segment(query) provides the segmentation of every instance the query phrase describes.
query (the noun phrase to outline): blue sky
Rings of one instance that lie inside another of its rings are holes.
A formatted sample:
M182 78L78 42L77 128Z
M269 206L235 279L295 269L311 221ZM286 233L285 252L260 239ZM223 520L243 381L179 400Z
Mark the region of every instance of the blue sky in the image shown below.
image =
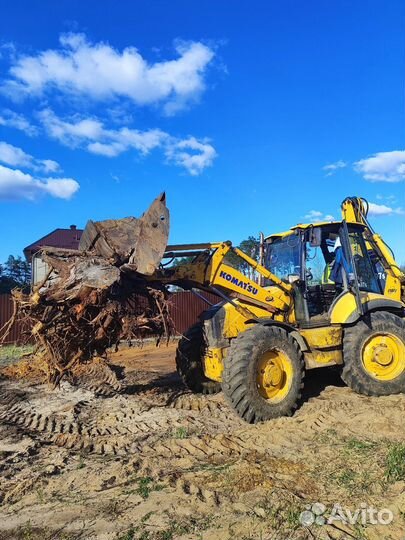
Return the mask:
M339 204L347 195L361 195L371 201L371 222L393 248L400 262L405 262L405 106L405 3L401 1L249 1L110 1L44 0L40 3L18 0L4 2L0 24L0 206L2 221L1 262L11 253L18 256L24 247L55 228L76 224L82 228L88 218L97 220L140 214L157 194L165 189L171 213L171 243L231 240L235 243L261 230L268 234L289 228L296 223L340 215Z

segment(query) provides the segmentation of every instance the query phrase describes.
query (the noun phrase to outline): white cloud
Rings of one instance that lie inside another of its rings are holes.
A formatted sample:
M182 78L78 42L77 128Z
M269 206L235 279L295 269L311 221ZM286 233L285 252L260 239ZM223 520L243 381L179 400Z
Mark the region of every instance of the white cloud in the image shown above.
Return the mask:
M57 117L50 109L46 109L37 114L39 118L49 135L53 138L58 140L62 143L69 146L76 146L84 139L92 140L102 138L104 131L103 124L97 120L91 119L84 119L71 122L66 122Z
M326 176L330 176L335 173L338 169L341 169L347 167L347 163L343 160L339 160L335 162L324 166L322 169L327 172Z
M0 142L0 161L6 164L13 166L17 166L31 168L34 162L34 158L30 155L26 153L21 149L5 142Z
M53 173L61 171L61 169L60 165L56 161L48 159L43 159L45 160L39 160L39 164L40 163L42 168L45 173Z
M63 120L56 116L51 110L47 109L38 114L45 129L50 136L58 140L63 144L75 147L79 146L92 153L105 156L110 158L115 157L126 151L135 150L145 156L155 149L161 149L168 161L184 168L193 176L200 174L206 167L211 166L217 154L214 148L207 139L199 140L193 136L183 139L176 138L159 129L151 129L143 131L126 127L118 129L107 129L100 120L88 118L84 119L74 118L70 121Z
M48 178L41 181L41 184L46 186L43 189L48 193L57 198L69 199L77 192L79 188L79 184L76 180L68 178Z
M383 200L392 202L396 202L396 197L393 195L385 195L377 194L376 197L377 200Z
M24 116L13 111L9 109L3 109L0 115L0 125L7 127L11 127L22 131L29 136L34 136L38 134L38 128L30 123Z
M402 208L393 208L389 206L382 204L377 204L370 202L369 205L369 210L368 215L377 217L380 216L386 216L396 214L402 215L404 212Z
M194 176L198 175L207 167L211 166L217 154L214 148L207 140L199 141L195 137L190 137L187 139L178 141L168 144L165 151L165 154L169 161L172 161L176 164L182 166L187 169L190 174Z
M14 146L3 141L0 141L0 162L4 163L8 165L31 169L37 171L42 171L46 173L53 173L60 170L60 166L56 161L47 159L42 160L40 159L36 159L22 150L22 149Z
M314 210L310 210L304 217L309 219L313 219L321 217L323 214L322 212Z
M87 145L87 150L94 154L102 155L106 157L116 157L127 149L124 145L118 142L106 143L94 142Z
M142 131L125 127L117 130L111 130L105 129L103 123L98 120L89 118L83 119L74 119L71 121L65 121L56 116L51 110L47 109L39 112L39 117L45 129L51 137L57 139L63 144L75 147L87 142L87 149L91 152L103 155L110 157L114 157L127 150L133 148L144 154L146 154L161 144L161 140L169 136L159 129L154 129Z
M405 150L399 151L379 152L368 158L362 159L353 164L356 171L363 175L366 180L372 181L397 182L405 180Z
M25 173L18 169L13 169L0 165L0 200L10 200L23 199L34 200L43 195L47 194L57 198L68 199L72 197L75 192L79 189L79 184L75 180L68 178L49 178L41 179L35 178L29 174Z
M324 214L323 212L316 210L311 210L303 217L306 219L310 221L311 222L321 222L334 221L335 219L333 215L328 214Z
M107 100L118 97L127 98L138 105L162 104L167 114L173 114L191 102L195 101L205 89L204 77L207 68L214 56L214 50L200 42L190 42L178 44L175 48L178 58L149 64L134 47L127 47L121 52L106 43L101 42L94 44L88 41L84 34L69 33L60 36L60 48L47 50L32 56L21 56L16 59L10 69L11 78L4 83L3 90L11 96L18 94L41 94L48 89L56 89L65 94L78 95L96 100Z

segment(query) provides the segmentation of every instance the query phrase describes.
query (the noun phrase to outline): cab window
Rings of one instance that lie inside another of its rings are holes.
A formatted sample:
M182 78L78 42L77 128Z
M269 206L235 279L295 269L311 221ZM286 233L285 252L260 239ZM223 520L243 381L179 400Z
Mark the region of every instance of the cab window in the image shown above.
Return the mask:
M301 239L299 235L292 234L282 238L274 240L267 244L266 251L266 268L280 279L287 282L289 275L294 274L300 276L301 272L300 256L301 250Z
M380 283L374 266L371 260L364 241L363 235L361 230L353 229L349 229L349 240L351 253L356 269L358 280L359 289L363 291L381 293L382 291Z
M308 241L306 244L306 259L307 285L319 285L328 281L327 262L322 251L320 247L312 247Z

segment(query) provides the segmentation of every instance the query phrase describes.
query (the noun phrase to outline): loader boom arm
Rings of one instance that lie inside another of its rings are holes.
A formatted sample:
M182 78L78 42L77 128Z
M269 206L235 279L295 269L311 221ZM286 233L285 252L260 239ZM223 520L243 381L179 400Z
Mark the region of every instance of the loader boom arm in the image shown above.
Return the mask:
M386 294L390 297L390 292L398 287L402 290L402 296L405 296L404 287L405 289L405 275L396 261L392 251L379 234L374 231L367 217L369 204L365 199L358 197L348 197L343 201L341 206L343 219L347 222L355 223L359 223L365 226L366 239L371 245L378 255L385 268L387 275Z
M282 281L263 266L239 249L233 246L230 241L216 243L188 244L168 246L163 259L172 259L182 257L193 257L191 262L165 268L163 264L150 279L169 284L179 285L184 288L194 288L214 292L231 303L247 318L256 318L249 309L234 303L233 298L241 298L246 303L262 307L271 313L286 313L291 305L291 285ZM266 279L270 280L274 286L270 289L260 285L254 281L226 263L226 255L232 252L242 259L255 271Z

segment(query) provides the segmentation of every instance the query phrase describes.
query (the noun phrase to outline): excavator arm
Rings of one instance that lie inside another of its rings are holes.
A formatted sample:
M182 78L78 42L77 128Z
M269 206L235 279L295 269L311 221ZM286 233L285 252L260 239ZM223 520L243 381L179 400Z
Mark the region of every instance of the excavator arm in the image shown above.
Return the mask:
M230 241L217 243L189 244L168 246L163 259L169 259L168 263L162 265L150 279L167 284L177 285L187 289L196 288L214 293L230 303L245 317L249 319L257 318L245 305L250 304L261 307L272 313L287 313L292 304L291 293L291 285L282 281L263 266L239 249L233 246ZM273 286L269 288L263 287L226 263L226 257L231 251L248 264L251 268L264 278L270 280ZM191 258L191 262L187 262L176 266L168 266L174 259L184 257ZM244 306L234 302L235 297L244 300Z
M365 234L366 240L371 248L378 256L386 271L386 282L384 294L393 298L397 297L400 292L400 298L405 296L405 275L395 260L393 253L389 246L385 243L381 236L374 231L367 217L368 213L369 205L365 199L358 197L348 197L343 201L341 206L343 219L349 223L359 223L365 226Z

